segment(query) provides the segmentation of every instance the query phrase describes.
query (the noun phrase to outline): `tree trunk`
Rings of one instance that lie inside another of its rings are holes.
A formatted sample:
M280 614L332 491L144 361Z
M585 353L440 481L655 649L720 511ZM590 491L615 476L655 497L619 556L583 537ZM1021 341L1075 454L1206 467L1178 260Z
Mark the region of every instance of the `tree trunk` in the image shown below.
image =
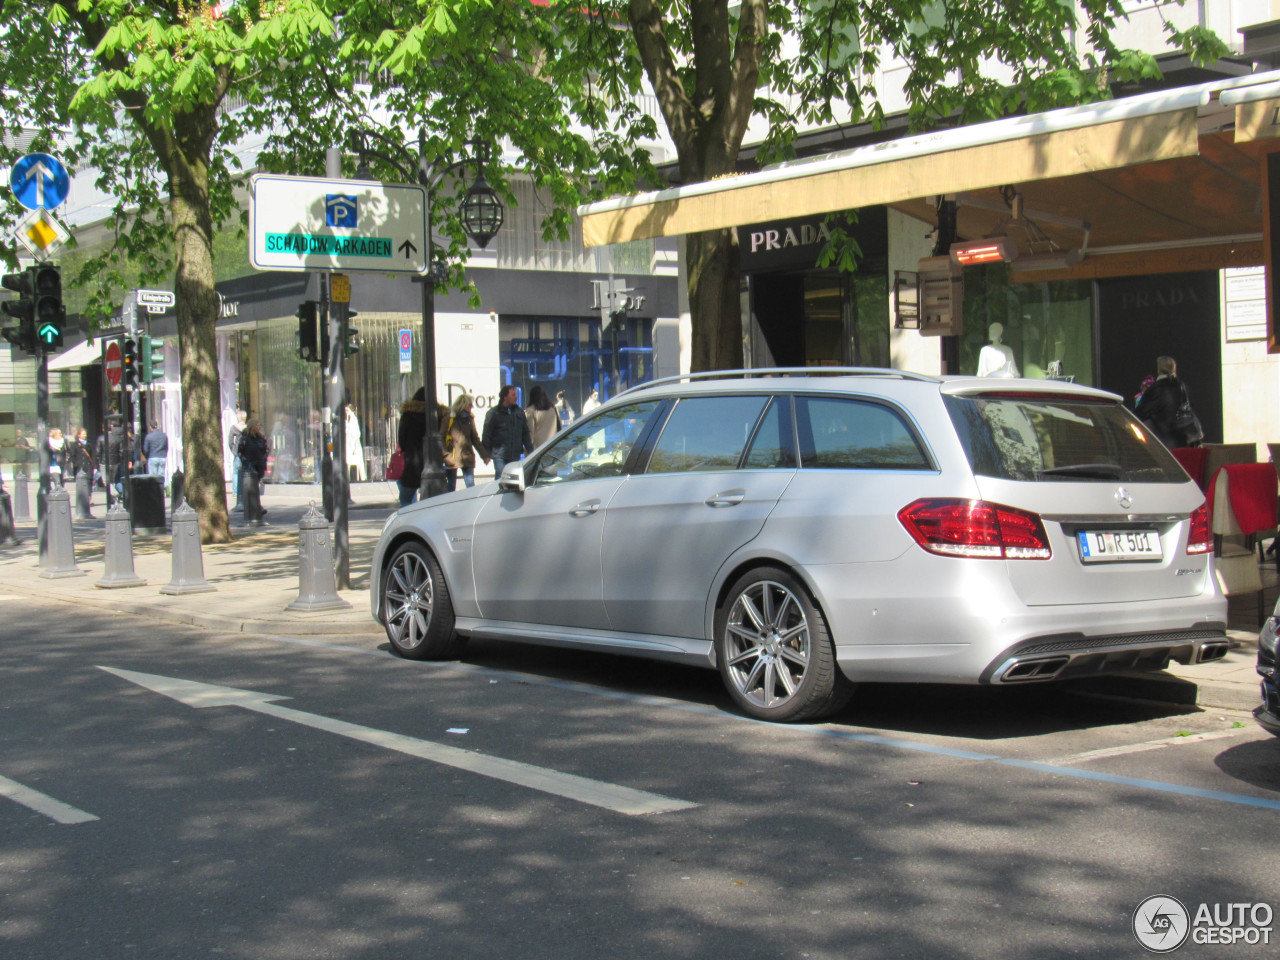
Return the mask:
M218 310L213 268L212 225L209 197L209 168L208 139L181 129L185 124L181 119L175 124L176 142L170 165L170 208L175 241L176 269L175 291L181 370L183 437L186 499L198 513L202 543L231 542L223 467L220 398L215 332ZM208 118L189 117L194 125L214 123L212 107Z
M718 230L688 235L686 245L690 310L694 319L691 358L691 372L744 368L744 347L741 317L739 249L735 230Z

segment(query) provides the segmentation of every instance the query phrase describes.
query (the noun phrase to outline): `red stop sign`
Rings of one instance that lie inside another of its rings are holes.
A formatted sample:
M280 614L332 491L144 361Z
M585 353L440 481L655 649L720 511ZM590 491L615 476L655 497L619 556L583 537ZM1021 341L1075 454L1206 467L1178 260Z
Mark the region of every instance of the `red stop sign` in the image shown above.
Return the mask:
M122 373L122 355L118 341L111 341L107 347L105 357L105 372L109 383L114 387L119 386Z

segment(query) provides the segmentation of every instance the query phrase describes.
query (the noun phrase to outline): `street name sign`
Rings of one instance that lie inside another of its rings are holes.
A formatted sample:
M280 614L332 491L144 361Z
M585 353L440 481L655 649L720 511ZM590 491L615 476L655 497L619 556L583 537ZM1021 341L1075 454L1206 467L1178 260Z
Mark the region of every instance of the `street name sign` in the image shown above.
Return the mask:
M249 232L249 260L254 269L295 271L328 270L422 274L426 272L427 206L426 190L420 186L389 184L375 181L341 180L256 173L250 181Z
M149 314L163 314L168 309L176 305L175 293L171 291L138 289L135 293L136 303L145 307Z
M33 153L25 156L17 162L11 170L10 183L16 197L23 206L31 210L57 208L66 198L69 191L69 175L65 166L57 159L47 154Z

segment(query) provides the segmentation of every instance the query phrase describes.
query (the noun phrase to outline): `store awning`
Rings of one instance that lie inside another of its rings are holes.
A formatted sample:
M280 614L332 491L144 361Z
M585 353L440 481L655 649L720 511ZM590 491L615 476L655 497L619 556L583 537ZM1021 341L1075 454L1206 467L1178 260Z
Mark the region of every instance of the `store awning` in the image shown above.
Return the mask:
M941 195L961 198L960 235L978 236L1000 217L1000 187L1017 186L1029 207L1055 220L1092 222L1094 246L1175 243L1260 244L1260 156L1268 147L1232 140L1235 111L1217 100L1223 91L1278 82L1278 71L930 133L783 164L753 173L580 206L585 243L599 245L806 216L884 204L930 223L934 218L932 198ZM1063 246L1079 246L1080 236L1062 229Z
M84 341L73 346L49 361L48 369L53 372L80 368L100 362L102 354L102 346L100 341L96 339L92 341Z

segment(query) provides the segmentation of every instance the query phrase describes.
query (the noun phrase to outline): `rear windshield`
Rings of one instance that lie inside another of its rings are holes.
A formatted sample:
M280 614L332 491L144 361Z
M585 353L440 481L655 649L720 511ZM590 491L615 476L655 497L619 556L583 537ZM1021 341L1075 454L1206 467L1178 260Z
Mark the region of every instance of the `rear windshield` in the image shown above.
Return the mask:
M1119 403L1075 398L1020 396L946 396L944 400L975 475L1023 481L1133 482L1184 483L1188 477L1165 447Z

